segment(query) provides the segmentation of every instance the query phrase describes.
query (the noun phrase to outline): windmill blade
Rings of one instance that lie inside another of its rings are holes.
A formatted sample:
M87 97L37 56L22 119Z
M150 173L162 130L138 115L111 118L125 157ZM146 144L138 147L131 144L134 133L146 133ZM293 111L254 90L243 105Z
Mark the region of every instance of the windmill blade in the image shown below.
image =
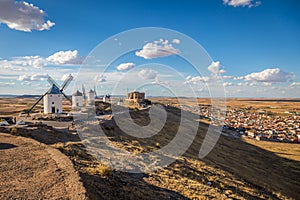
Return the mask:
M60 86L55 82L53 78L48 75L48 79L46 80L51 84L49 85L54 85L58 88L60 88Z
M48 92L47 92L43 94L34 104L27 112L28 116L29 114L33 109L43 98Z
M96 99L97 99L96 86L94 85L95 98Z
M62 85L61 89L59 90L63 91L66 87L67 88L70 83L73 79L73 77L70 73L68 76L69 77L67 77Z
M63 92L61 90L61 92L66 99L71 102L72 105L72 100Z

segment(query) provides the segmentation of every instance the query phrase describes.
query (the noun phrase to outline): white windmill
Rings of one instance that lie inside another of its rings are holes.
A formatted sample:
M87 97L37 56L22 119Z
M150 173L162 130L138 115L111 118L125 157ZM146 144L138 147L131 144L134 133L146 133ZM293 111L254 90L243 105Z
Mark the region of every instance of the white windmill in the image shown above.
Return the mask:
M45 114L52 113L62 113L62 96L63 96L68 100L71 102L72 102L70 98L62 91L67 88L67 87L73 79L73 76L70 74L65 80L62 85L61 88L49 75L47 81L51 84L51 88L38 99L35 103L27 112L29 114L38 103L43 99L44 101L44 112Z

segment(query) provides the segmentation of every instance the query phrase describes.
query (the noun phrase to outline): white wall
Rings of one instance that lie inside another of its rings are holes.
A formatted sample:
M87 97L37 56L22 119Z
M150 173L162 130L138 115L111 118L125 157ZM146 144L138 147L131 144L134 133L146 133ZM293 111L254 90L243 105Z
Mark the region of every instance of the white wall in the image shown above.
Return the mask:
M52 107L56 108L54 113L62 113L62 94L46 94L43 99L44 103L44 112L45 114L52 113Z
M103 96L103 100L101 101L106 102L110 102L110 98L108 98L105 96Z
M72 96L72 107L73 109L78 107L82 107L83 105L83 96Z
M95 99L95 93L93 92L89 92L87 96L87 99L89 102L93 102Z

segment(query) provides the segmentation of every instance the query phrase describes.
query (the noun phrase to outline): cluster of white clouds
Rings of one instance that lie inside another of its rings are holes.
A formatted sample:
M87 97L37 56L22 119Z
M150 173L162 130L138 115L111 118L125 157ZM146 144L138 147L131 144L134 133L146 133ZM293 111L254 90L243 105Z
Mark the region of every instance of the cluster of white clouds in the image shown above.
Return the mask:
M206 76L187 76L186 78L186 82L185 80L184 84L195 84L193 85L200 84L202 81L202 83L210 81L210 78Z
M46 58L46 62L47 61L51 63L59 65L70 64L81 64L83 60L82 61L82 57L79 56L79 52L76 50L70 51L72 50L67 50L69 51L61 51L57 52L50 56Z
M262 4L261 3L260 1L246 0L223 0L223 2L226 6L227 5L235 7L246 7L246 6L250 8L252 7L256 7Z
M131 62L127 62L129 63L123 63L119 64L116 68L117 68L117 70L121 71L125 70L129 70L135 67L135 64Z
M169 41L167 40L160 39L160 40L152 42L145 44L141 50L136 52L136 56L142 57L145 59L149 59L168 56L175 55L179 54L180 52L178 49L174 48L172 43L169 43ZM181 40L177 39L173 39L173 41L171 41L175 44L179 44Z
M213 62L208 66L208 70L212 73L216 75L222 74L227 72L223 69L220 69L221 63L220 65L220 61L215 61L217 62Z
M15 83L13 82L0 82L0 87L7 87L15 85Z
M46 74L34 74L32 75L20 75L17 80L22 81L42 81L47 79L48 77L48 75Z
M105 76L102 74L101 75L97 74L94 78L94 81L100 83L106 82L107 81Z
M143 69L139 71L138 76L143 79L150 80L155 79L157 77L158 73L158 72L152 69Z
M263 82L275 83L278 82L286 82L291 80L295 78L295 76L293 73L289 73L285 72L278 68L275 68L271 69L266 69L260 72L257 72L246 75L244 78L246 81Z
M293 73L286 72L282 70L279 68L267 68L262 71L258 72L254 72L246 75L244 76L235 76L237 77L231 76L224 76L221 78L228 80L228 79L232 79L236 81L248 81L245 83L252 82L252 84L247 84L250 85L257 85L257 83L261 83L266 86L271 85L274 83L280 83L289 82L295 79L295 74ZM238 85L241 86L240 82Z
M300 86L300 82L295 82L291 83L290 87L296 87Z
M258 92L259 91L267 91L266 87L270 90L276 90L268 87L277 84L282 84L290 82L292 83L287 87L294 89L300 86L300 82L292 82L296 77L294 73L285 72L279 68L268 68L263 70L259 72L255 72L247 74L243 76L239 76L223 75L221 74L226 73L225 69L221 69L221 65L219 61L216 62L212 62L208 67L208 71L211 72L211 76L187 76L184 84L190 84L193 88L196 87L202 88L204 84L210 84L214 82L217 75L218 77L222 76L223 81L224 79L223 86L228 94L228 90L232 94L243 92L247 90L254 90L249 88L250 87L256 88ZM279 91L283 91L282 87ZM229 89L230 86L233 89Z
M26 71L26 67L38 68L42 68L43 66L50 65L62 65L81 64L84 58L80 56L77 50L73 51L69 50L67 51L60 51L51 55L50 56L45 58L40 56L31 56L15 57L10 60L0 60L0 67L7 68L5 69L10 69L20 71Z
M45 21L44 17L46 16L46 12L37 7L24 1L6 0L1 0L0 3L0 23L2 23L6 24L9 28L21 31L30 32L33 30L43 31L44 30L48 30L55 25L55 23L50 21L50 20Z

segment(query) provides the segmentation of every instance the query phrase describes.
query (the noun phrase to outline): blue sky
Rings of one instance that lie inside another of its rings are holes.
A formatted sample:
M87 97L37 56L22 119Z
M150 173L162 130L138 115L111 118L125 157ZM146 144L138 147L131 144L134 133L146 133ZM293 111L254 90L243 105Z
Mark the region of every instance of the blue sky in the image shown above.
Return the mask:
M249 0L165 1L84 1L48 0L25 0L26 3L13 0L5 0L0 2L0 94L39 94L47 89L46 73L50 75L59 82L65 74L71 73L76 76L81 63L99 43L116 34L131 29L145 27L160 27L175 30L188 36L201 44L211 57L218 74L223 79L226 95L236 97L300 97L300 70L299 66L300 44L300 1L266 0L254 1ZM171 54L164 57L146 59L133 53L120 57L110 68L108 74L102 76L101 81L97 81L97 90L101 95L111 91L118 77L127 75L137 76L144 69L138 65L150 63L161 63L172 66L186 80L181 80L175 75L172 80L165 74L172 73L167 70L163 70L158 65L146 73L154 76L146 78L148 84L160 82L164 83L173 81L178 90L182 89L181 84L185 85L190 84L193 89L198 91L199 96L207 95L201 86L209 81L203 73L201 78L186 64L178 58L180 53ZM168 39L168 45L182 52L180 45L184 45L184 40L180 40L180 44L171 42L174 38L164 37L163 42ZM133 68L122 70L117 70L118 65L123 63L133 63ZM155 95L165 94L159 89L147 91ZM73 83L67 91L71 93L77 86ZM135 89L133 82L127 85L130 90ZM26 14L20 13L20 9L27 9ZM122 93L124 88L114 92ZM160 43L160 48L167 47ZM154 40L144 44L150 43L154 45ZM187 95L183 90L180 94ZM9 9L11 12L2 12Z

